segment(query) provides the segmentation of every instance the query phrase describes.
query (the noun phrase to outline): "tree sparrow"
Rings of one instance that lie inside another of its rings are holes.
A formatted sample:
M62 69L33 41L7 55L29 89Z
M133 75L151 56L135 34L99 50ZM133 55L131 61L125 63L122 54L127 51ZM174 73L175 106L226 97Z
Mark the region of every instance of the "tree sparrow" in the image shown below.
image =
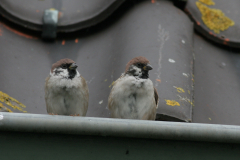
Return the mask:
M76 69L78 67L77 65L73 60L69 59L62 59L57 62L53 64L51 69L50 74L46 79L45 86L45 98L47 111L49 114L66 115L85 116L87 111L88 107L89 94L88 87L85 80L79 73Z
M153 69L152 68L148 60L144 57L140 57L133 58L133 59L127 63L125 71L119 79L115 81L112 89L108 99L108 106L111 113L112 118L134 119L151 120L155 120L156 114L156 110L158 106L158 95L157 91L154 87L152 82L149 78L148 72Z

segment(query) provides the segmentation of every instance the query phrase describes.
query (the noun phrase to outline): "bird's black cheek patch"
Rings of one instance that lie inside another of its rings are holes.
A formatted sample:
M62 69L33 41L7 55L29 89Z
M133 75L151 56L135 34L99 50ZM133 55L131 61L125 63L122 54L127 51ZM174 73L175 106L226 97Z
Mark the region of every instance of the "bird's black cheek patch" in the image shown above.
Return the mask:
M144 71L143 69L142 74L143 75L139 78L145 79L148 79L149 78L149 74L148 71Z
M55 70L54 72L56 76L57 75L60 73L64 71Z
M74 70L68 69L69 79L73 79L76 75L76 73L77 73L75 69Z

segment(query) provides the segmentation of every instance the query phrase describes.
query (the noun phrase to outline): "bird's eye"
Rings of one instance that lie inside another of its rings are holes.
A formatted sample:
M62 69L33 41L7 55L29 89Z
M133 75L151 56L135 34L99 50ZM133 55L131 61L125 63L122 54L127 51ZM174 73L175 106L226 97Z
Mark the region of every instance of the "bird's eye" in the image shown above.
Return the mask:
M67 67L66 63L65 65L64 63L62 66L63 69L66 69Z
M137 63L137 67L141 67L141 64L139 63Z

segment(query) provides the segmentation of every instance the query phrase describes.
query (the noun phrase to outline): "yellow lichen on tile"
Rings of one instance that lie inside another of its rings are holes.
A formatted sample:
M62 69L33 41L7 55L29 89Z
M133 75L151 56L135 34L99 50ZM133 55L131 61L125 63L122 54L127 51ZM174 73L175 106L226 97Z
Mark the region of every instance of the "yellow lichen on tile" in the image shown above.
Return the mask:
M110 88L114 85L115 81L114 80L110 86L109 84L109 88Z
M24 113L28 112L23 110L23 108L26 108L26 106L15 99L11 97L5 93L4 93L0 91L0 101L13 108L14 109L16 109L22 112L26 112ZM6 108L8 109L7 106Z
M4 108L6 110L9 112L13 112L11 110L6 107L1 103L0 104L0 109Z
M173 100L167 100L165 99L167 105L174 106L180 106L180 105L177 101Z
M201 2L207 5L216 5L214 4L216 3L211 0L198 0Z
M191 102L189 99L188 101L191 105L192 107L196 106L194 104L194 101Z
M183 90L185 89L183 89L179 87L173 86L173 87L177 89L177 92L182 93L186 92Z
M202 15L202 19L204 23L209 29L214 31L215 33L219 34L221 30L222 31L223 31L227 29L235 24L234 21L227 17L225 15L221 10L217 9L212 9L203 4L199 2L196 2L196 4Z
M190 93L190 91L188 90L189 95Z

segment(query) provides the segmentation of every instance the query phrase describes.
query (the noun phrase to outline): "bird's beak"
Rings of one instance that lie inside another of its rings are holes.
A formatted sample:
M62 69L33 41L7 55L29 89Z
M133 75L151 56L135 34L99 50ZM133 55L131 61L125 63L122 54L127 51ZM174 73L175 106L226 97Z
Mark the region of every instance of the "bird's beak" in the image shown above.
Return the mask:
M152 70L153 69L151 65L149 64L148 64L142 68L145 70Z
M72 70L73 70L77 68L78 67L76 63L72 63L70 67L68 68Z

